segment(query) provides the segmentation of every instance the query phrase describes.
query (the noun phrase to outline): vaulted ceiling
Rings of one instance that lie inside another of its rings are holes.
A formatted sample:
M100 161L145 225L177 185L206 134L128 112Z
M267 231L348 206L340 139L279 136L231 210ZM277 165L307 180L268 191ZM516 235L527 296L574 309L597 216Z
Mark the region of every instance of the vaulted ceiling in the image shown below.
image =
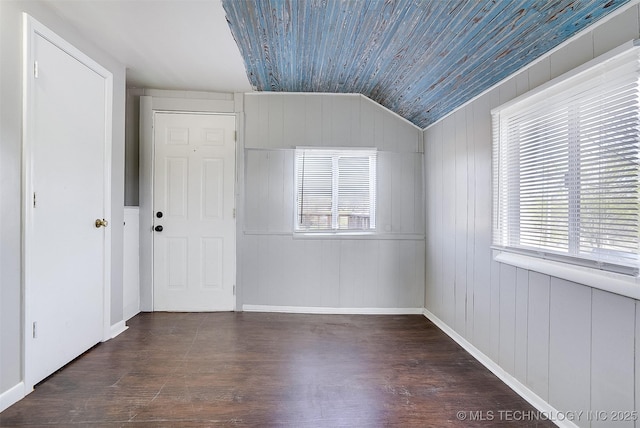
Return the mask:
M231 31L240 49L251 85L257 91L361 93L390 109L420 127L424 128L619 7L630 0L222 0Z

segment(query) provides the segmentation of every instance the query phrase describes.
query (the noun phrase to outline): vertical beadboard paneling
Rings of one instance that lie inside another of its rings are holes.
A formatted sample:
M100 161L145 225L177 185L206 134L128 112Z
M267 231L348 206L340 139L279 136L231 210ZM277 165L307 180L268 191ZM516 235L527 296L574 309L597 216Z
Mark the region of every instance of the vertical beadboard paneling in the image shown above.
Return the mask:
M489 356L495 361L499 361L500 357L500 279L501 265L497 262L491 259L490 270L490 293L489 297L490 303L490 330L489 334L490 340Z
M414 201L413 208L414 206L414 212L413 216L414 220L414 231L420 234L424 234L426 225L425 208L424 200L425 194L424 182L426 175L423 171L424 153L415 153L411 155L413 162L413 175Z
M467 289L467 251L466 247L467 239L466 233L468 196L467 191L467 151L466 142L467 138L466 117L466 109L461 109L454 115L455 127L455 140L449 144L454 145L455 155L455 172L453 176L455 201L454 206L454 218L453 239L455 246L455 331L464 336L466 332L466 311Z
M571 43L570 45L566 45L552 54L551 53L550 60L551 79L559 76L567 72L593 58L593 45L592 34L589 32Z
M287 123L283 128L283 136L282 147L293 148L306 145L305 140L306 110L306 106L307 96L300 94L292 94L283 98L283 123Z
M591 288L552 277L550 289L550 326L549 349L549 403L560 411L573 411L589 409L591 385L590 379L591 341ZM584 426L589 421L578 421L578 426Z
M375 115L377 108L376 104L367 98L359 95L357 99L359 101L360 119L359 127L360 133L360 139L363 145L367 147L378 147L375 139L376 127Z
M400 196L399 207L401 207L398 214L400 226L399 231L403 233L411 232L419 230L417 227L418 223L416 216L416 212L415 205L421 203L421 199L420 195L417 191L415 179L416 175L414 169L416 165L415 158L421 155L411 153L407 154L403 153L398 156L400 161L398 179L399 183L395 187L400 189Z
M297 302L302 305L304 301L304 294L309 291L310 284L302 280L306 279L307 258L315 257L315 254L307 253L306 242L302 240L294 240L289 236L269 237L273 242L278 241L282 243L278 248L282 252L280 266L277 267L280 277L277 284L273 284L274 290L273 297L277 296L279 305L290 306Z
M511 275L507 275L503 280L502 273L505 268L493 260L491 262L491 294L490 298L491 310L491 331L490 336L491 340L490 355L493 360L500 362L505 358L507 362L511 360L510 356L513 343L510 337L511 328L508 328L508 334L503 337L502 329L504 324L506 329L509 324L514 322L514 318L507 317L502 319L503 311L502 306L503 294L502 289L505 289L505 293L509 295L509 300L511 301L512 293L510 281L515 281L515 272ZM490 99L492 105L499 105L516 96L515 78L511 78L502 84L498 89L493 91L492 97ZM508 349L507 355L502 355L502 348ZM492 201L492 194L490 189L489 191L488 200ZM508 341L505 345L500 344L503 339ZM509 363L509 368L513 369L513 365Z
M341 306L348 307L376 307L377 271L373 266L377 266L378 260L378 242L373 243L359 240L342 240L341 245L340 276L340 298Z
M284 152L282 176L282 190L284 195L283 200L282 218L279 221L283 231L289 232L294 229L294 213L296 212L295 199L295 181L294 172L295 166L294 164L295 152L293 150Z
M498 89L499 95L499 104L502 104L511 100L517 96L517 91L516 82L518 79L516 76L504 82Z
M472 106L467 106L465 110L467 142L466 146L467 152L467 166L468 170L467 179L467 222L466 229L467 241L465 246L467 255L467 277L466 286L467 290L466 309L466 332L465 336L467 340L473 340L474 334L474 310L475 288L475 221L476 193L475 166L475 156L476 156L474 124L474 110Z
M491 267L492 259L490 247L491 243L491 133L489 111L497 101L497 91L492 91L474 102L471 106L473 113L474 143L475 187L475 217L474 264L475 268L474 277L474 343L485 355L490 355L491 343Z
M424 262L425 258L424 254L424 243L421 241L398 241L398 266L401 268L397 275L400 280L402 292L397 294L398 307L415 307L421 303L424 299ZM382 255L379 260L382 262ZM381 247L383 242L379 242Z
M253 98L250 96L245 96L244 108L244 112L245 116L254 118L254 125L250 127L245 127L244 130L244 145L246 149L248 142L254 142L255 145L260 139L259 137L260 133L260 104L257 99Z
M438 154L441 147L442 126L438 124L430 128L425 134L425 149L424 170L427 178L426 189L426 194L432 198L433 203L426 203L426 273L425 307L439 317L439 304L441 297L439 275L440 270L439 259L441 246L439 236L439 220L441 220L441 206L439 197L440 193L440 178L442 170L439 166Z
M549 401L549 347L550 297L550 276L535 272L529 272L529 282L527 316L527 374L526 383L532 391L545 400Z
M630 376L635 370L634 346L635 336L635 302L631 299L599 290L594 289L592 296L592 324L591 363L591 409L608 412L610 416L611 412L624 411L630 412L634 410L634 376ZM623 420L615 424L616 427L634 427L633 419ZM598 427L610 426L612 421L593 420L591 426Z
M321 299L319 305L326 307L341 307L340 294L340 272L341 250L341 242L333 240L321 240L321 247L322 254L321 265L321 271L319 277L320 281Z
M255 230L259 222L258 197L258 190L257 181L260 176L258 169L260 167L259 156L259 152L249 150L245 152L244 160L245 168L245 182L244 213L243 217L244 225L244 230Z
M284 281L285 277L285 266L284 262L285 248L284 241L285 237L281 236L267 236L265 237L268 254L261 253L260 260L264 261L265 265L263 269L265 273L265 280L264 287L261 291L267 295L267 304L274 305L280 304L283 298L289 299Z
M257 282L258 294L255 296L249 296L249 300L252 304L254 301L261 302L256 304L271 304L270 298L272 294L272 280L270 277L270 262L271 264L270 254L272 250L269 245L272 238L271 236L257 236L257 250L256 264L252 266L248 266L249 269L257 269L258 275Z
M385 126L386 122L385 119L386 115L384 111L379 108L376 104L372 111L374 119L374 141L375 147L377 147L381 150L390 150L389 146L385 144L386 127Z
M509 373L515 375L515 346L516 328L515 324L516 316L516 295L517 271L515 267L502 264L500 267L500 285L499 308L499 363L501 367Z
M394 154L389 158L390 166L390 176L388 179L391 185L390 203L392 232L398 233L402 233L402 212L406 209L402 205L403 193L407 191L400 186L401 180L403 163L401 157Z
M403 276L406 272L402 265L403 259L400 257L401 241L379 241L379 262L377 268L377 300L376 305L390 304L395 307L399 307L398 302L399 294L397 290L398 285L396 281L400 280L401 285L405 283Z
M519 96L529 91L529 70L525 70L516 76L515 75L516 91L516 96Z
M529 284L529 272L524 269L518 268L516 274L515 319L515 331L514 370L513 374L521 383L526 384L527 380L527 376L528 330L528 306Z
M276 96L274 97L269 97L267 105L268 113L268 133L266 134L267 138L267 147L272 148L277 147L281 147L283 143L284 131L284 97L280 96Z
M426 249L425 241L413 241L414 252L415 256L413 263L413 267L415 274L415 283L406 286L411 290L410 296L400 295L400 302L403 306L402 307L410 307L419 306L418 302L423 302L425 301L425 283L426 273L425 271L426 267L424 261L425 259ZM424 303L423 303L423 307L425 307ZM411 305L409 306L405 306L403 305ZM407 299L406 301L402 299Z
M398 132L398 128L403 125L399 121L399 119L392 115L385 114L380 117L383 122L383 127L382 136L383 138L382 149L388 151L395 152L399 151L398 138L397 140Z
M377 199L376 220L378 229L385 233L390 233L393 229L392 215L393 173L393 154L386 152L379 152L377 158Z
M265 148L269 147L269 129L270 125L269 108L270 100L265 97L253 97L250 96L246 97L245 106L249 104L253 101L257 106L257 110L258 116L253 119L255 122L252 126L257 127L256 138L254 141L248 140L245 141L245 148ZM249 107L249 111L245 110L245 115L252 110Z
M301 146L313 146L318 147L323 145L323 141L329 136L325 130L322 118L322 113L323 97L319 96L310 96L306 95L305 97L306 113L304 133L302 140ZM246 126L249 127L250 123Z
M285 212L285 203L287 208L292 209L291 204L285 201L291 197L289 194L285 195L284 189L285 177L290 182L289 171L285 171L285 151L272 151L266 153L267 159L267 190L265 202L267 206L263 206L261 211L267 220L267 225L266 230L271 231L286 231L291 218L290 211Z
M350 139L347 143L350 141L355 145L363 147L374 147L369 140L362 137L361 120L363 98L356 94L352 94L345 98L348 103L348 108L350 112Z
M455 271L456 267L455 252L455 135L455 123L454 116L450 116L443 121L443 135L442 160L443 176L442 187L443 191L442 200L442 230L444 238L442 242L443 248L443 280L442 284L443 290L443 320L449 325L454 326L455 320Z
M640 32L639 23L637 18L637 14L631 13L625 13L613 17L607 22L593 30L593 38L594 58L630 40L637 39ZM635 5L634 10L640 7Z
M265 301L260 300L260 293L259 286L260 282L259 255L259 237L256 235L245 235L242 239L242 246L243 250L241 262L242 275L243 293L248 296L252 296L256 304L266 304Z
M433 140L434 148L432 166L434 170L434 195L437 201L434 203L435 219L435 228L432 232L435 257L435 270L434 274L436 291L435 295L434 312L440 319L444 319L444 272L445 268L444 257L444 242L445 234L443 224L444 213L445 211L442 201L444 196L443 151L444 141L444 127L442 122L435 127ZM431 236L427 240L431 241Z
M330 141L325 141L325 145L334 147L357 146L361 146L359 135L355 138L352 137L351 128L352 120L352 111L350 101L351 96L346 96L342 97L323 97L327 102L323 106L324 114L329 114L331 119L330 136Z
M550 80L551 76L551 69L549 56L544 58L532 65L528 70L529 88L533 89Z

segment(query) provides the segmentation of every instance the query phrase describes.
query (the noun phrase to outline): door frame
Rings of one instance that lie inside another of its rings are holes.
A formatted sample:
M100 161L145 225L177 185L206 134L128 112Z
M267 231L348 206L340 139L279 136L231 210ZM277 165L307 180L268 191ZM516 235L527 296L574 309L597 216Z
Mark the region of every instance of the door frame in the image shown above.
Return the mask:
M153 211L153 197L154 167L154 117L156 112L165 113L181 113L235 115L236 121L236 159L234 189L236 210L238 209L241 174L240 170L243 160L242 142L244 121L243 108L244 93L224 93L158 90L145 90L140 94L139 149L140 172L139 170L140 246L140 311L154 312L153 291L154 286L153 275L154 222ZM240 216L236 216L236 242L235 267L236 289L234 307L238 311L240 301L238 268L239 262L238 252Z
M237 136L237 115L232 113L201 111L181 111L153 110L153 128L155 129L156 118L158 114L187 115L220 116L232 117L235 119L234 130ZM151 204L152 208L151 217L152 227L155 222L154 210L153 209L155 201L155 178L156 148L155 131L152 137L152 173L153 173L151 185L152 190L151 197ZM151 288L151 297L152 311L155 311L155 280L154 276L155 250L155 241L157 234L152 232L152 252L153 256L151 277L152 281ZM237 164L238 160L237 149L237 137L234 141L234 168L233 191L234 197L233 204L235 212L237 204ZM234 234L233 275L234 298L232 311L235 311L237 303L235 291L235 284L237 276L237 236ZM237 231L237 219L234 215L234 223Z
M31 250L34 241L33 220L32 210L29 209L33 190L34 144L33 138L34 120L34 56L33 47L36 36L42 37L93 71L104 79L105 95L104 171L104 214L106 219L111 219L112 131L113 74L28 14L23 13L23 108L22 163L22 275L23 303L23 362L22 373L25 390L25 394L33 390L34 383L30 370L32 352L30 337L31 331L27 326L32 316L31 302L33 302L31 277L32 269ZM111 228L105 228L104 234L103 293L103 311L101 315L103 320L102 342L111 338L110 316L111 280Z

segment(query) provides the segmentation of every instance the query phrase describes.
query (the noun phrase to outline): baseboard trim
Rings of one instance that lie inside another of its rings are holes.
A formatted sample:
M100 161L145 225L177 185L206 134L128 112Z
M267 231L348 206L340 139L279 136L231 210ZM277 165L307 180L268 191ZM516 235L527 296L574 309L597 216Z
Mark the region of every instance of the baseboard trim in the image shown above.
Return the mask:
M367 315L395 315L418 314L423 314L423 308L354 308L318 307L286 306L256 305L243 305L242 310L246 312L265 312L288 313L313 314L349 314L358 315L362 314Z
M123 320L111 326L111 336L110 338L112 339L116 337L120 334L128 329L124 320Z
M20 400L25 397L25 386L23 381L1 394L0 395L0 413L6 409Z
M423 312L424 316L432 322L495 375L503 382L551 421L561 428L579 428L576 424L567 419L567 415L556 409L518 380L503 369L501 367L436 316L426 309Z

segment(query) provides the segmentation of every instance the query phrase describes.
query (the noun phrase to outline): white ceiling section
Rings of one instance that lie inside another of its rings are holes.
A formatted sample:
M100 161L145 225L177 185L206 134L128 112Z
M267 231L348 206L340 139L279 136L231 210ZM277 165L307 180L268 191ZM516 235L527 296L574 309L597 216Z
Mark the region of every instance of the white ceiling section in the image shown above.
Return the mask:
M220 0L46 0L50 7L96 45L127 66L127 87L225 92L247 92L251 90L242 58L228 26Z

